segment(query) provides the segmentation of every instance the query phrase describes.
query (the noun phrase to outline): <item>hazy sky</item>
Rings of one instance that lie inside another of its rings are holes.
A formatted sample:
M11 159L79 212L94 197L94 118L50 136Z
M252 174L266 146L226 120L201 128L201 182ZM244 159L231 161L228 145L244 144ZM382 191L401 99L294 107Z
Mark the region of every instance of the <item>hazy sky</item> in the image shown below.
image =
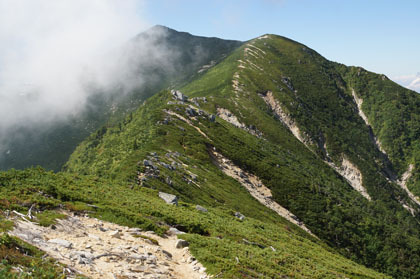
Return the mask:
M200 35L242 40L247 40L265 33L272 33L282 35L300 42L314 49L330 60L340 62L349 65L359 65L371 71L385 74L391 78L407 85L414 81L420 70L420 1L413 0L283 0L150 0L142 8L149 23L160 24L176 29ZM420 78L417 85L414 89L420 90Z

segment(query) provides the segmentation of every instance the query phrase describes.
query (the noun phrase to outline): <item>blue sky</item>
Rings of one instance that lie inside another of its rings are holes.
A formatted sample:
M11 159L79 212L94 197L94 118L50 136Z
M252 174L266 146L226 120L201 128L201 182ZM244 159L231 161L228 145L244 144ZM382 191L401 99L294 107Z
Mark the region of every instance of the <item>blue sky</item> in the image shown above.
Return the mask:
M247 40L266 33L273 33L288 37L304 44L314 49L330 60L340 62L349 65L358 65L375 72L382 73L407 85L414 80L420 71L420 1L358 0L349 1L339 0L221 0L206 1L202 0L155 0L144 2L141 8L143 16L152 24L161 24L180 31L184 31L197 35L221 37L228 39Z

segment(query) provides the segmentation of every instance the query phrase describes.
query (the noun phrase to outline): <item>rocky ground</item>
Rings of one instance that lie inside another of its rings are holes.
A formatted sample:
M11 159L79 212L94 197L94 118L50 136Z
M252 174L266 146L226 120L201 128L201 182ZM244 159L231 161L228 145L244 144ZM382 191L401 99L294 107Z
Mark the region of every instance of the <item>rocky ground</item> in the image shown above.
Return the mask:
M206 273L204 267L190 254L187 241L178 239L177 234L183 234L174 228L170 229L167 236L161 237L152 232L145 232L140 229L121 226L85 216L72 216L68 213L68 217L49 227L43 227L31 222L19 220L15 220L15 229L9 233L22 239L46 252L51 256L67 266L68 278L72 278L76 272L92 278L128 279L135 278L182 278L203 279L210 278Z

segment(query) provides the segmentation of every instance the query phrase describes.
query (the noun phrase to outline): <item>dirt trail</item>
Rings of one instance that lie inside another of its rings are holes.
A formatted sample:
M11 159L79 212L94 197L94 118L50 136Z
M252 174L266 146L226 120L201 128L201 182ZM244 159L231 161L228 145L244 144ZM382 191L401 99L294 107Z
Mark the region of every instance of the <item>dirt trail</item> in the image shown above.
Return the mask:
M56 225L48 227L42 227L32 222L16 221L14 230L10 234L16 236L48 253L52 257L76 271L91 278L117 279L146 278L182 278L203 279L210 278L205 272L205 268L190 254L188 247L182 248L176 248L178 241L176 234L165 238L158 236L152 232L144 232L139 229L125 227L88 217L70 216L67 218L59 221ZM159 244L154 243L155 239Z

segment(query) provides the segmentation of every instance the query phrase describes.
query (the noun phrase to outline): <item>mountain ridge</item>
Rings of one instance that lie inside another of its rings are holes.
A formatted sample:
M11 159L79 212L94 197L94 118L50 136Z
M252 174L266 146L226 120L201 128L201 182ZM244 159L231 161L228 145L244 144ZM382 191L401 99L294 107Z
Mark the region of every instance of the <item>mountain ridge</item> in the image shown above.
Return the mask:
M166 87L145 100L137 100L140 107L120 119L115 119L88 136L76 149L64 167L64 171L56 174L39 169L16 170L0 173L0 195L6 202L0 202L0 209L25 211L32 204L36 210L53 210L60 206L124 225L136 226L162 234L172 226L188 233L182 238L190 242L191 252L207 269L210 274L231 278L245 277L254 278L383 278L389 276L396 278L420 278L419 257L420 206L415 196L419 181L416 163L419 150L417 139L420 127L415 123L420 114L417 108L420 97L392 82L382 75L371 73L359 67L350 67L329 61L307 46L278 35L267 34L240 44L218 61L196 71L183 82ZM159 197L163 193L176 194L178 206L165 204ZM393 121L404 123L396 128Z
M222 57L241 44L241 42L232 40L224 40L217 38L200 37L161 26L156 26L136 36L106 57L102 60L112 60L117 57L132 68L126 70L127 79L140 84L133 88L129 88L129 92L123 93L124 84L120 84L121 89L116 86L110 89L93 88L84 107L79 114L71 116L59 121L51 121L52 123L41 123L37 125L17 127L10 132L7 152L0 155L0 169L6 170L12 168L22 169L26 167L39 165L55 171L59 171L77 145L89 135L104 125L112 125L118 122L125 116L137 108L146 98L167 87L185 83L194 76L199 75L198 71L204 66L219 61ZM156 56L156 50L173 54L169 62ZM142 54L151 52L151 57Z
M161 153L158 142L164 146L174 142L183 142L183 148L177 150L188 157L204 158L208 156L202 148L209 144L243 170L259 177L272 192L273 199L295 215L316 235L345 255L359 260L368 266L381 266L380 270L396 276L400 272L407 275L404 265L414 264L411 244L405 247L405 260L386 265L393 250L398 246L389 239L372 232L379 229L393 235L400 235L400 228L405 227L410 239L415 242L418 226L419 207L396 182L390 181L386 171L394 169L391 161L387 160L372 138L370 129L359 114L357 103L349 85L353 81L341 73L349 70L342 64L330 62L314 51L305 46L279 36L265 35L245 43L219 64L213 67L204 75L179 89L190 98L192 103L181 100L170 101L170 93L161 93L159 98L164 98L155 109L155 121L158 125L153 136L157 143L149 145L147 140L137 138L144 144L137 147L141 150L153 147L152 152ZM117 131L112 130L99 140L98 147L109 153L114 145L128 148L107 154L96 154L96 147L80 146L72 156L66 167L71 171L108 175L134 181L137 164L135 160L144 156L129 148L128 142L137 140L125 133L133 129L131 135L145 133L128 125L119 137ZM165 181L166 172L162 172L141 185L172 192L189 201L195 201L194 195L185 192L190 186L181 180L168 185ZM372 238L386 248L382 250L368 246ZM179 135L171 127L182 124L184 131ZM213 124L206 118L207 114L217 115L216 120ZM134 126L150 129L139 122ZM115 163L105 160L110 154ZM143 107L153 106L150 99ZM141 117L134 115L135 119L146 118L147 113ZM339 230L348 235L336 235ZM143 173L142 167L137 167L139 173ZM386 79L379 78L384 83L390 82ZM399 212L397 219L393 211Z

